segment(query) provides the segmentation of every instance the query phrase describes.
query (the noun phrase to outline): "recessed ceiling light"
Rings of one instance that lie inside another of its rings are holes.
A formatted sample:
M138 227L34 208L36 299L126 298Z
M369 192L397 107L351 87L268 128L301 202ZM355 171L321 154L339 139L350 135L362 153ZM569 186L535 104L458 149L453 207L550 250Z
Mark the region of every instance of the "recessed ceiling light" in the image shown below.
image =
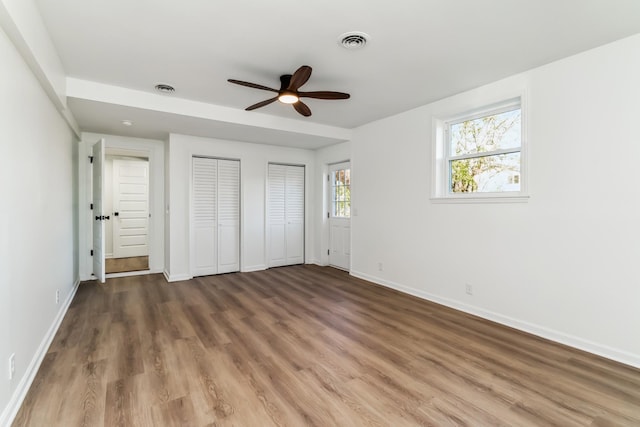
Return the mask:
M155 87L156 90L162 93L167 94L171 94L175 92L175 88L174 87L167 84L157 84Z
M126 119L121 121L122 125L127 126L132 126L133 124L134 123L130 120L129 120Z
M352 50L356 49L360 49L364 47L370 39L369 35L363 32L354 31L352 32L348 32L343 34L339 37L338 42L346 49Z

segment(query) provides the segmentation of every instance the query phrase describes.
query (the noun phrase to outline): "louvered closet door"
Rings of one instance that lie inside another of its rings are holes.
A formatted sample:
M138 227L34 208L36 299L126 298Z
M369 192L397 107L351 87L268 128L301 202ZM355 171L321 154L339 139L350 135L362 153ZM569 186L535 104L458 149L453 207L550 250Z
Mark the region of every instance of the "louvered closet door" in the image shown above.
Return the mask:
M192 276L199 276L230 272L239 270L239 162L235 161L193 157L192 233Z
M240 224L239 197L240 190L239 185L239 161L223 160L218 160L218 273L225 273L239 270L239 228Z
M268 215L269 237L269 267L297 264L304 262L304 166L270 164L268 174Z
M268 174L268 186L269 190L268 199L269 203L268 210L269 234L269 267L281 266L286 264L286 251L285 230L286 232L285 192L286 166L282 165L270 164Z
M217 274L217 242L218 238L217 203L218 199L217 190L217 159L199 158L193 157L193 201L192 218L193 242L192 267L194 276Z
M294 166L288 166L286 172L286 265L304 263L304 200L305 196L304 189L304 167Z

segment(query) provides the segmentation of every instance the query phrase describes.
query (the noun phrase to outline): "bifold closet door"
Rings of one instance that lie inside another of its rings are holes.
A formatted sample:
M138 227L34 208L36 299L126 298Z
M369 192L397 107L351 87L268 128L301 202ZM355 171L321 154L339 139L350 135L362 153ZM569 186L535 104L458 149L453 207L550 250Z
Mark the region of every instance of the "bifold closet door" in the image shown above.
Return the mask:
M239 270L239 213L239 161L193 157L192 236L192 272L193 276L209 275L230 272Z
M239 161L225 160L218 160L218 252L218 273L225 273L239 271L239 257L240 249L239 245L240 229L240 166Z
M269 191L268 200L269 250L269 267L298 264L304 263L304 220L305 180L304 176L305 170L304 166L296 166L276 164L269 164L268 175L268 187Z

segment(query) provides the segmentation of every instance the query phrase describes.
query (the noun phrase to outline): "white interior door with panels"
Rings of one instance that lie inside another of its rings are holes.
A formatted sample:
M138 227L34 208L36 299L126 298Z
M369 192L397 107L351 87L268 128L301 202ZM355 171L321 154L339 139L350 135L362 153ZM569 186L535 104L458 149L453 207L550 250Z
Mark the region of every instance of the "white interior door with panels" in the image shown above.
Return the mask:
M240 161L209 158L193 157L192 162L192 175L193 179L192 192L192 246L191 263L193 276L199 276L239 271L240 263Z
M338 164L329 165L329 201L328 205L330 210L328 213L329 231L329 264L342 269L350 270L350 247L351 189L350 191L351 179L350 162L343 162Z
M92 244L93 268L93 274L101 283L105 283L105 220L109 218L106 216L103 208L104 190L104 170L105 148L105 140L101 139L92 147L92 197L93 206L92 217L93 221L92 234L93 240Z
M268 233L268 267L274 267L304 263L305 172L305 167L301 166L277 164L268 164L268 207L267 211Z
M113 166L113 236L113 257L118 258L144 256L148 256L149 194L149 162L144 160L131 160L113 159Z

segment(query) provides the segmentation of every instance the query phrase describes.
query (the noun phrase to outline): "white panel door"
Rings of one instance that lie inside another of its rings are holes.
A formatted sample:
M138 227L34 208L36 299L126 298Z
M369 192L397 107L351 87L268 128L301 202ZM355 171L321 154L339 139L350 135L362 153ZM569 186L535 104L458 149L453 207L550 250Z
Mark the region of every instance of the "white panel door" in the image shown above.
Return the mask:
M113 166L113 258L148 256L149 192L149 162L144 160L129 160L113 159Z
M239 161L225 160L218 160L218 178L217 182L218 188L218 243L218 273L224 273L238 271L240 267L239 251L240 211L240 188L239 184L240 176L240 168Z
M344 162L339 164L330 165L329 170L329 201L328 205L330 210L329 215L329 264L336 267L346 270L350 270L350 243L351 239L350 230L351 204L351 183L350 162Z
M105 283L105 240L104 236L105 226L105 215L103 207L104 191L103 187L104 175L105 142L103 138L93 145L92 154L92 186L93 208L92 219L93 227L93 274L101 283Z
M240 266L240 161L193 157L192 228L192 272L193 276L217 274L238 271Z
M297 166L274 164L270 164L268 171L268 235L269 254L268 267L274 267L304 263L304 177L305 171L304 166Z

